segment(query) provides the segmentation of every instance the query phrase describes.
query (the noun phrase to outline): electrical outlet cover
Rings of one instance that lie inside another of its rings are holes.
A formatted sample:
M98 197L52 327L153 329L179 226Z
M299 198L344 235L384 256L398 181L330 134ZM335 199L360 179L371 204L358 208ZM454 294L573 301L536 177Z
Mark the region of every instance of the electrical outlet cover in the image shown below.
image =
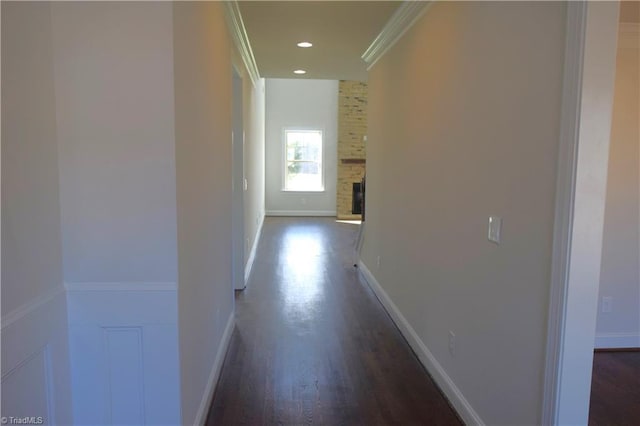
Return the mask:
M497 216L490 216L488 226L488 237L489 241L493 242L496 244L500 244L501 238L502 218Z

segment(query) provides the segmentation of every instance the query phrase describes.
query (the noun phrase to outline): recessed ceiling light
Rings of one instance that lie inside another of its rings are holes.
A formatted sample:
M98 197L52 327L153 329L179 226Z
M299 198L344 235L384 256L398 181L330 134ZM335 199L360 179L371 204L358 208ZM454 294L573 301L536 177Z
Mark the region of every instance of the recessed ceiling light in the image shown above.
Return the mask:
M314 45L310 42L305 41L297 43L297 46L303 48L308 48L313 46Z
M306 71L301 69L296 70L293 72L296 74L298 74L303 75L301 74L306 74Z

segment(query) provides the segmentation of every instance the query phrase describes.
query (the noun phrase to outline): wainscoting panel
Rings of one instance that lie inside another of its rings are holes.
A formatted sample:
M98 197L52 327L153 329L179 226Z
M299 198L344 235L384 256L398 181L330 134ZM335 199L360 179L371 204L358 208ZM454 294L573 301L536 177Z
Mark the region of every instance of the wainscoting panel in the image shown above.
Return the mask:
M145 424L144 401L144 383L142 337L142 327L104 327L103 331L105 350L107 358L107 378L108 394L111 405L110 416L110 424L121 424L126 423Z
M180 395L177 324L177 295L175 284L157 283L67 283L67 294L69 307L70 345L74 398L74 418L76 424L101 424L172 425L180 423Z
M69 379L69 363L67 329L66 305L63 286L59 287L4 315L2 319L2 409L1 416L7 418L7 422L24 420L25 417L33 417L35 422L40 422L47 425L63 425L72 423L71 395L71 383Z
M53 414L51 372L51 365L49 345L47 345L27 358L2 377L2 386L6 391L2 393L2 407L11 407L10 413L2 413L16 418L33 417L50 420L54 418Z

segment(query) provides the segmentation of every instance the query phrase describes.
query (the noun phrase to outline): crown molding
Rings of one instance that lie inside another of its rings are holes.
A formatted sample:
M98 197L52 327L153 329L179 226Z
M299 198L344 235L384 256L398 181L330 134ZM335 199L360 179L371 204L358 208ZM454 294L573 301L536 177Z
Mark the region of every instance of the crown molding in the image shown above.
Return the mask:
M237 0L223 1L225 12L225 19L235 44L243 61L254 87L259 82L260 78L259 72L257 66L243 21Z
M636 49L640 48L640 23L620 23L619 27L618 48L623 48Z
M403 1L396 11L385 25L381 31L361 57L368 64L367 71L410 29L417 20L425 14L434 1L424 1L415 0L411 1Z

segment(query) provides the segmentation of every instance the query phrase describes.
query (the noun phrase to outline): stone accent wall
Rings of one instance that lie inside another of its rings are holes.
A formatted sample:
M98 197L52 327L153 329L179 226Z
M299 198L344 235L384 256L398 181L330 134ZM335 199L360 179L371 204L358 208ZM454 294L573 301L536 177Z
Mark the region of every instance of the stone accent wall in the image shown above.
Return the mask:
M359 81L346 81L340 80L339 85L338 116L338 162L337 167L338 171L337 184L337 219L360 219L361 215L352 215L352 183L360 182L365 173L365 164L349 164L342 161L364 160L366 156L365 143L364 138L367 132L367 97L368 91L367 84Z

